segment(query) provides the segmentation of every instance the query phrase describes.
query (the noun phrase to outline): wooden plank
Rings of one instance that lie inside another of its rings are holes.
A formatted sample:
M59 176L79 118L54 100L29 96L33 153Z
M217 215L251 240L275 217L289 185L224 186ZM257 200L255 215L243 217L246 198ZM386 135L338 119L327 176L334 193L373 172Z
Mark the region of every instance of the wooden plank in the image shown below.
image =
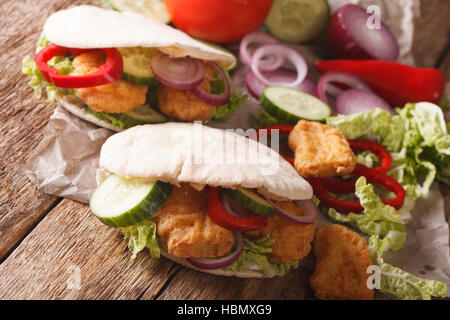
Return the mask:
M86 205L69 200L63 200L55 209L51 211L0 266L0 299L137 299L145 292L157 295L175 271L173 263L164 259L151 259L148 255L148 250L140 254L134 261L130 261L130 253L127 248L127 244L119 230L105 226L95 218Z
M413 49L416 65L423 67L435 67L440 58L443 54L448 44L450 36L450 23L449 19L450 15L450 1L446 0L421 0L421 16L415 19L415 32Z
M229 299L244 300L248 299L267 300L274 300L289 299L293 300L304 299L314 299L314 294L309 285L309 279L312 274L312 269L300 267L284 277L278 277L267 279L246 279L217 276L207 274L180 267L158 299L165 300L175 300L179 299L188 300L213 300L218 299L225 300ZM148 290L140 299L154 299L154 295Z
M2 187L0 191L0 262L7 254L59 200L55 197L43 194L37 191L23 174L22 168L27 159L27 155L36 147L42 137L42 132L46 125L49 117L53 111L55 104L36 100L33 95L33 91L27 85L29 78L21 74L21 62L24 56L33 53L44 22L48 15L53 12L72 4L91 3L97 3L97 1L72 1L68 0L36 1L31 0L23 1L8 0L0 2L0 15L2 23L2 31L0 35L0 72L2 76L0 83L0 145L0 179Z

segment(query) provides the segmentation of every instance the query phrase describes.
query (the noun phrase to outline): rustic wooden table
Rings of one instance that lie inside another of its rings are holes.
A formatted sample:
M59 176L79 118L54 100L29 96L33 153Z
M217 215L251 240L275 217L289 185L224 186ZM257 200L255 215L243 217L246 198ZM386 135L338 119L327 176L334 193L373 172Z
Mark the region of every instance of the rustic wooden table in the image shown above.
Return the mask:
M311 299L315 296L308 285L310 270L300 268L284 278L260 280L217 277L193 271L175 264L165 259L150 259L147 253L141 253L135 261L130 261L125 242L118 231L100 224L90 213L87 205L40 193L27 179L23 173L22 168L29 154L38 144L42 137L44 128L56 104L34 98L31 89L27 87L28 78L21 74L21 61L24 56L33 52L44 22L48 15L69 5L86 4L100 5L100 1L72 0L1 0L0 5L1 32L0 37L0 169L0 298L5 299ZM443 69L450 81L450 53L449 46L450 24L450 0L422 0L422 17L416 21L416 34L414 53L418 65ZM450 223L450 189L442 187L447 202L446 213ZM447 94L450 94L450 82L447 82ZM75 281L78 274L81 282Z

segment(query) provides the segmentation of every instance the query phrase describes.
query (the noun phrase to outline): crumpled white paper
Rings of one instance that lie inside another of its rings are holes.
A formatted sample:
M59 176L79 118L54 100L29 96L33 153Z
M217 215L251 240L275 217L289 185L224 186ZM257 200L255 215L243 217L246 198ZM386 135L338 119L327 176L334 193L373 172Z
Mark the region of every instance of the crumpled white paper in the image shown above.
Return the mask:
M42 192L82 202L87 203L93 190L96 186L95 175L98 164L99 152L102 145L113 132L86 122L71 114L62 107L58 106L51 117L45 131L43 139L30 156L24 168L24 172L27 176L37 187Z
M101 145L113 132L95 126L77 118L61 107L57 107L52 115L44 133L44 138L31 155L24 168L24 172L40 191L86 203L96 185L95 173L98 166L98 159ZM401 268L417 276L444 282L450 287L450 264L449 227L445 219L443 198L436 183L432 187L427 198L418 200L412 214L413 219L408 226L408 237L404 248L398 252L390 252L385 255L385 261ZM364 5L379 3L386 14L383 19L393 30L400 40L403 62L412 62L411 50L413 33L412 20L418 9L419 0L363 0L359 1L337 0L328 0L333 10L347 2L360 3ZM240 128L245 129L259 127L258 114L261 110L257 101L250 97L238 110L225 120L219 121L211 121L208 125L218 128ZM311 70L309 77L316 81L318 75L312 67L322 49L306 46L293 46L303 54ZM241 65L233 77L232 86L246 93L245 75L249 68ZM311 269L314 265L312 259L303 259L301 265ZM333 223L322 215L319 219L319 225Z

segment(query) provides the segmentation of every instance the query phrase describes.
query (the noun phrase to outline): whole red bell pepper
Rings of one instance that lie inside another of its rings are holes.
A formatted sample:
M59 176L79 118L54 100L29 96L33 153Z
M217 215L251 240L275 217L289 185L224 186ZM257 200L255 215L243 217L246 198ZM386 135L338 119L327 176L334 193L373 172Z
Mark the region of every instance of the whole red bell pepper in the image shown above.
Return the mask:
M403 107L406 103L413 102L428 102L440 104L443 95L445 83L445 77L443 72L437 69L429 68L420 68L389 61L373 60L330 60L326 61L318 61L316 64L317 69L322 73L333 71L337 71L349 73L359 77L367 83L377 94L396 107Z

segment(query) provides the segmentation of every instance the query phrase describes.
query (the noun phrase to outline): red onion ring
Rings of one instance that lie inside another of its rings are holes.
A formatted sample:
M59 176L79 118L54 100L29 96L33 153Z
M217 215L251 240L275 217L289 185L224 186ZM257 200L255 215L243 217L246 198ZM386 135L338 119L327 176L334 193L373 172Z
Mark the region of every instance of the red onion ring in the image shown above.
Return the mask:
M394 116L394 112L388 103L383 99L374 93L366 90L352 89L346 91L339 95L336 101L336 112L339 114L350 114L357 113L372 109L379 108L386 110Z
M296 78L296 72L290 71L283 69L273 71L269 72L265 72L264 75L270 82L271 80L271 85L278 85L283 86L287 83L294 81ZM247 73L246 80L247 87L250 93L258 100L262 95L264 90L267 86L259 80L251 70ZM305 78L303 82L295 88L299 90L310 94L315 96L316 92L316 86L314 82L307 78Z
M270 203L274 207L276 208L276 215L290 222L295 224L306 225L314 223L318 217L318 209L312 201L313 200L300 200L292 201L304 210L302 211L307 215L303 216L299 216L291 213L283 209L278 206L271 200L265 197L264 197L266 201Z
M243 63L249 66L251 65L252 56L249 51L249 47L251 43L268 44L280 44L280 42L275 38L264 32L260 31L256 31L248 34L243 38L240 44L239 51L239 57ZM261 70L268 71L276 70L283 64L284 58L279 55L270 55L267 60L262 60L259 66Z
M195 88L201 84L205 76L205 65L203 61L197 59L185 57L186 58L171 58L167 55L161 52L157 52L151 59L150 66L153 74L162 84L176 89L185 90L189 90Z
M345 85L351 88L355 89L359 89L363 90L372 91L370 87L363 81L359 78L351 74L346 73L342 72L328 72L322 75L317 85L317 97L329 105L330 104L327 97L327 92L335 96L339 95L344 91L337 87L331 84L333 82Z
M243 248L244 241L243 240L243 235L239 232L235 232L234 235L236 244L237 244L236 248L233 252L226 256L218 259L196 258L188 258L187 260L193 265L198 268L211 270L212 269L219 269L232 264L239 256Z
M358 5L348 4L341 7L333 16L330 20L327 29L327 37L328 45L335 55L341 58L352 59L368 59L389 60L396 61L399 56L399 45L397 39L388 27L381 21L378 27L370 28L368 24L372 17L364 8Z
M223 93L219 94L212 94L202 89L199 85L189 90L204 101L212 105L219 106L224 105L228 100L230 96L231 87L228 76L218 64L210 61L209 64L214 67L214 68L219 74L223 81L225 85L225 89Z
M251 65L251 69L256 77L263 83L268 86L272 83L262 75L260 68L261 60L264 56L273 55L278 55L286 59L290 60L295 67L297 72L296 80L285 84L285 86L291 88L295 88L303 82L307 75L308 67L304 59L298 52L291 48L281 44L269 44L260 47L256 50L252 58Z
M245 208L239 204L231 200L231 198L223 192L220 192L219 196L222 203L222 204L227 212L236 217L243 218L244 218L248 217L249 209Z

